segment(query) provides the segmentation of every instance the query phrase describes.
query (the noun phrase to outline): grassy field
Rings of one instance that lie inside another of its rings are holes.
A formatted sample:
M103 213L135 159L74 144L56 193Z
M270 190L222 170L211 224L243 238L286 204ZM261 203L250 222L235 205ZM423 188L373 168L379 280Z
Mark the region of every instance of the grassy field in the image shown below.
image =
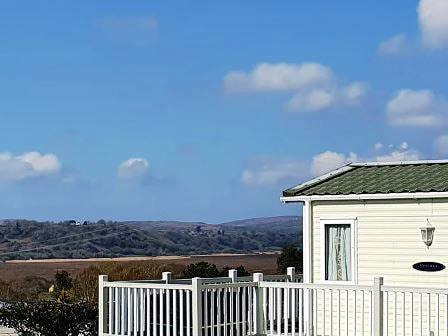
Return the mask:
M276 260L278 255L275 253L260 253L256 254L217 254L213 255L179 256L145 257L100 258L86 259L60 259L7 261L0 264L0 279L7 280L19 280L29 276L37 276L52 279L56 271L61 270L65 270L74 275L83 269L96 264L113 261L129 263L152 261L159 263L178 265L184 265L204 261L215 264L220 268L225 266L234 267L242 265L250 272L262 272L266 274L274 274L276 271Z

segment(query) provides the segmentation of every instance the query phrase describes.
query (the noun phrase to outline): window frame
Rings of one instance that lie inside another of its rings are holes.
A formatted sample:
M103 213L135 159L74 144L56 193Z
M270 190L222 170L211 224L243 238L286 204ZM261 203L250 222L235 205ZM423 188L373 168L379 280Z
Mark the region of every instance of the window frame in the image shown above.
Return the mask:
M357 233L357 218L351 218L349 219L320 219L320 279L321 283L330 284L354 285L357 284ZM326 225L350 225L351 232L351 249L350 247L351 255L351 270L352 280L348 281L338 280L326 280L326 235Z

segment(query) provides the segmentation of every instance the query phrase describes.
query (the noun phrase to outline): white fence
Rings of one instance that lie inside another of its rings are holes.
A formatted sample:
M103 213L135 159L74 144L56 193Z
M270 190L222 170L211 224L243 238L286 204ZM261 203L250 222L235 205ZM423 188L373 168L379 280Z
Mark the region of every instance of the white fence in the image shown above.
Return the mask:
M106 276L100 276L99 308L99 335L185 336L245 336L249 335L344 336L370 335L375 336L435 336L448 335L448 289L400 287L383 286L382 278L375 278L373 286L302 284L291 267L287 275L269 276L257 273L252 277L237 277L234 270L229 271L229 277L208 279L198 278L191 280L172 280L169 273L165 273L162 281L108 282Z

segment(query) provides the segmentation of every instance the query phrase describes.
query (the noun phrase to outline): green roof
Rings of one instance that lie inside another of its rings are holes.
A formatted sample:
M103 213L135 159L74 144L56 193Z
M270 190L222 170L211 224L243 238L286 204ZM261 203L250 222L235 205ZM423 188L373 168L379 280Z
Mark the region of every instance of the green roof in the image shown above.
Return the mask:
M388 193L442 192L448 191L448 161L412 161L414 162L391 163L379 163L349 164L345 166L320 177L283 191L283 196L287 197L294 196L330 195L365 194Z

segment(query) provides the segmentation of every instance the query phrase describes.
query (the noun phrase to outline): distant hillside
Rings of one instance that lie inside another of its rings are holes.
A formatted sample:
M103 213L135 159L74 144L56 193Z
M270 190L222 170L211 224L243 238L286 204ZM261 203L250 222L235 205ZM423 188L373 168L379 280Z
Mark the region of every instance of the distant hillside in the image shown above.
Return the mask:
M282 217L254 218L219 224L209 224L201 222L145 221L109 222L102 221L80 225L73 222L62 222L58 223L11 219L0 221L0 259L7 260L11 259L78 258L131 256L179 255L221 253L237 253L280 250L286 244L298 244L301 240L301 217L284 216Z

